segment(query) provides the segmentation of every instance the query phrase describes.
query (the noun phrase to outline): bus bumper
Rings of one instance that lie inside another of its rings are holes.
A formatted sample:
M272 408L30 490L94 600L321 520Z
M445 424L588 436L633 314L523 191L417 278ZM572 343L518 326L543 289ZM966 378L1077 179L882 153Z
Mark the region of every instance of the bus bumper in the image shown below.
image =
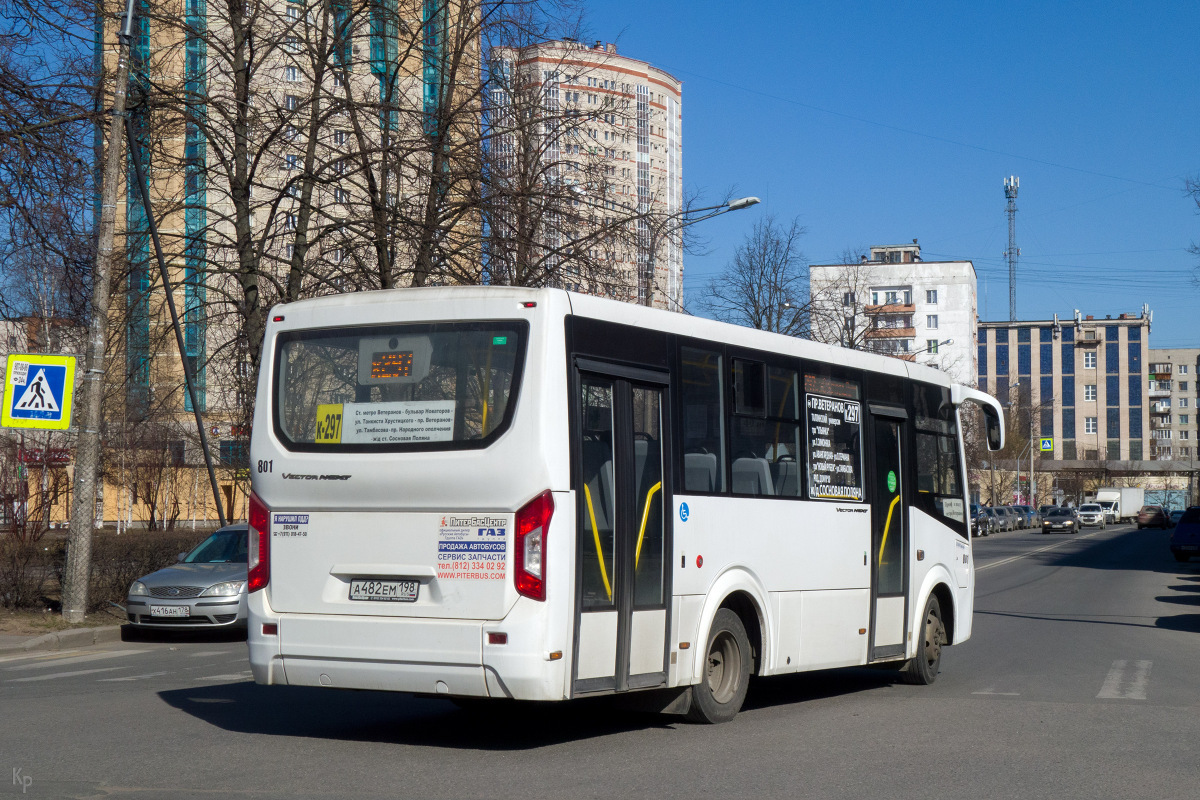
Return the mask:
M407 692L419 694L473 697L504 697L522 700L557 700L565 698L566 659L559 650L554 657L543 648L544 614L542 604L521 600L502 621L365 617L342 615L275 614L270 610L263 592L252 594L248 640L252 673L257 684L284 685ZM277 625L277 634L263 634L263 623Z

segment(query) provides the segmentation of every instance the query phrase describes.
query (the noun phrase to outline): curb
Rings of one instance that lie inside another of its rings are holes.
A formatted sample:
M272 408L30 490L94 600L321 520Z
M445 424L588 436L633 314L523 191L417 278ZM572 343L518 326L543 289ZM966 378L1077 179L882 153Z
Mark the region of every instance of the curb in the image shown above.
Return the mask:
M12 653L42 651L54 651L67 648L84 647L102 643L121 641L121 625L78 629L55 632L33 638L21 644L0 648L0 653Z

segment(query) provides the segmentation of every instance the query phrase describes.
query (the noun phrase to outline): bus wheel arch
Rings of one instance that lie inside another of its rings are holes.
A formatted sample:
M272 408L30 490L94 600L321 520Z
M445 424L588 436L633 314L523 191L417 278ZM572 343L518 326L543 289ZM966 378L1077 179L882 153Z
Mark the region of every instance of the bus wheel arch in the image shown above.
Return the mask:
M712 724L727 722L735 717L744 703L753 667L752 651L748 634L740 616L728 606L722 606L717 611L703 641L701 652L701 680L689 688L690 700L687 717L692 722Z
M947 584L939 582L933 587L931 594L937 597L939 602L941 618L945 629L946 644L952 644L956 643L955 634L955 610L954 595Z
M763 643L761 610L752 596L746 592L739 590L731 593L722 600L718 610L727 609L736 614L743 626L751 649L750 656L751 660L750 673L754 675L762 674Z

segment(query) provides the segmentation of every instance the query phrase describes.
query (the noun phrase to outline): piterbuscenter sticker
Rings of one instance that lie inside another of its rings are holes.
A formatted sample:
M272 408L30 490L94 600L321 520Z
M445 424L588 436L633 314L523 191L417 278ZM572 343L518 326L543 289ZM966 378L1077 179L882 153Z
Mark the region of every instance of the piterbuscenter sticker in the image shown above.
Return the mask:
M501 580L505 578L507 547L507 519L500 517L463 517L443 516L438 537L437 560L437 575L438 579Z

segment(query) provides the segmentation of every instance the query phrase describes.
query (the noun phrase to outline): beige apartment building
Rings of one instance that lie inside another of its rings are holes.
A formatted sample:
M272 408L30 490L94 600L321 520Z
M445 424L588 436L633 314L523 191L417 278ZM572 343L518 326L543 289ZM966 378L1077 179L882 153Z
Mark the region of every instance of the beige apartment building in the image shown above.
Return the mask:
M978 387L999 398L1024 434L1031 426L1034 440L1053 439L1053 450L1039 453L1042 458L1065 461L1115 462L1148 460L1151 456L1150 443L1149 347L1150 313L1145 307L1140 314L1126 313L1099 319L1089 315L1060 320L979 322L977 336Z
M665 71L643 61L618 54L616 44L597 41L592 45L565 38L514 50L497 50L492 57L504 65L500 72L511 75L508 101L515 106L522 102L536 104L550 122L532 143L503 139L500 148L512 158L511 171L518 172L522 153L535 152L525 170L538 173L540 182L562 186L575 195L555 225L544 225L535 245L551 253L577 241L585 251L580 258L549 263L551 285L674 310L683 309L682 184L681 82Z
M1190 469L1197 459L1200 435L1200 423L1197 419L1197 402L1200 397L1197 372L1200 367L1200 348L1151 348L1150 353L1148 396L1149 400L1151 456L1154 460L1179 462L1179 467Z
M418 260L407 234L436 225L440 252L424 255L429 283L478 278L480 224L476 216L423 216L432 177L445 182L440 197L466 196L477 190L480 64L477 21L461 15L465 5L397 0L367 6L274 0L241 6L186 0L166 12L139 16L133 32L129 102L176 305L182 317L185 354L197 378L197 397L228 518L245 516L250 411L256 375L248 354L248 327L241 315L249 287L263 309L286 298L407 283ZM129 525L216 518L183 374L146 218L130 166L118 191L116 234L126 258L125 272L114 281L110 328L119 344L107 367L113 387L105 413L103 519ZM234 82L233 13L254 33L244 102ZM96 62L115 70L119 4L111 4L96 38ZM160 103L152 113L141 100L146 92ZM429 146L440 124L442 147ZM459 115L447 122L447 107Z

